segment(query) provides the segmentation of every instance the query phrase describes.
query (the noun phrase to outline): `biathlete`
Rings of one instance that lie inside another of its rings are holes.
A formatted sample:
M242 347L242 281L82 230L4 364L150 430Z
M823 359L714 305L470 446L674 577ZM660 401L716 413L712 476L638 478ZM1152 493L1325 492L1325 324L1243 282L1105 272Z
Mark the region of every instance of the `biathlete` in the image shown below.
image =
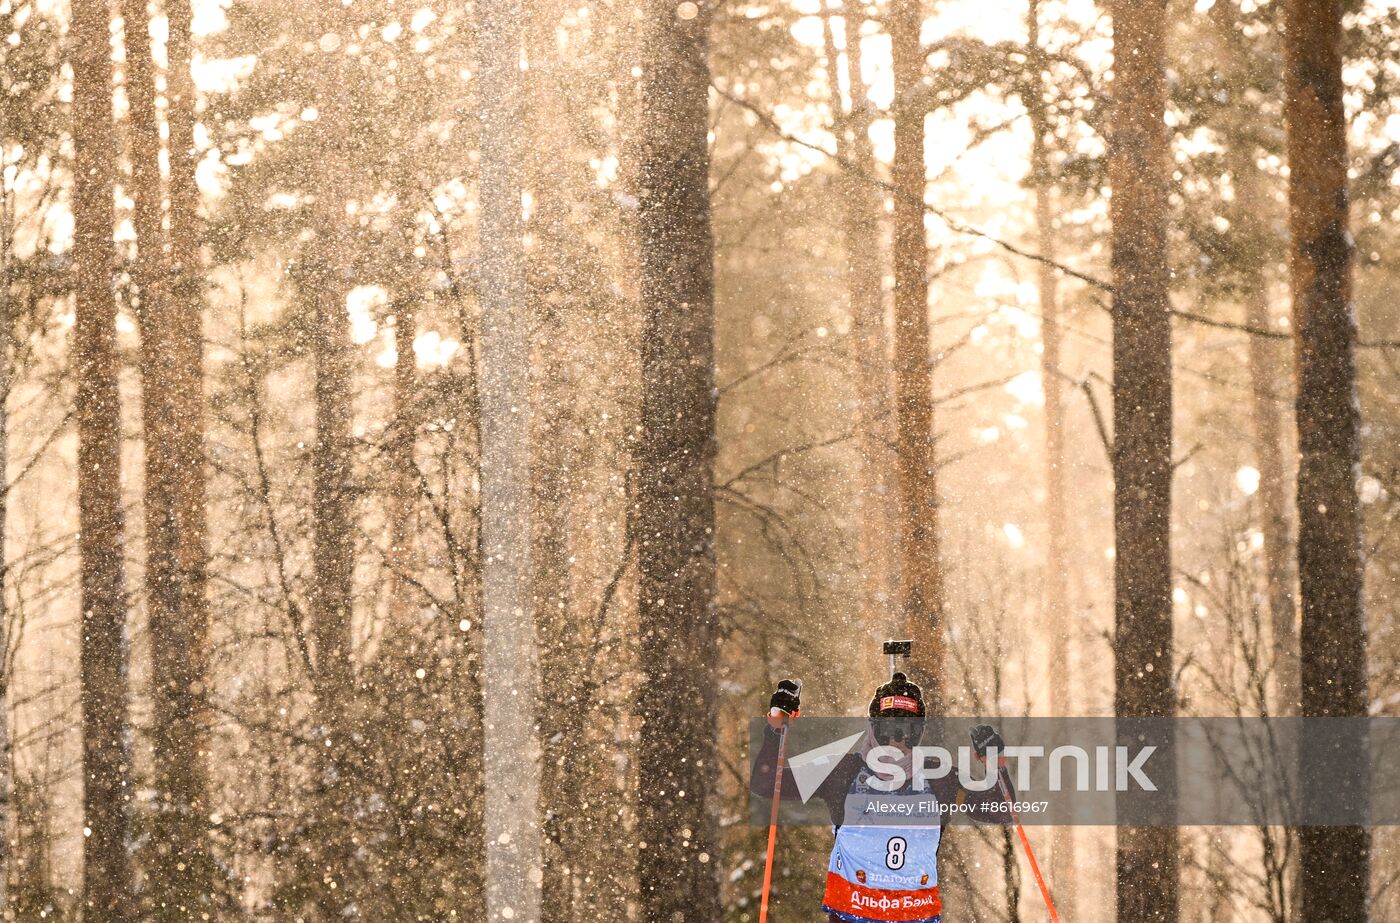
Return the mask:
M924 733L925 711L921 688L896 671L889 682L878 687L869 705L870 726L861 745L844 755L812 795L826 803L836 835L828 867L822 909L833 923L940 923L942 910L937 863L945 820L955 813L980 823L1007 824L1013 820L1007 801L1013 796L1007 772L998 766L1005 792L993 785L986 791L969 791L953 771L937 779L913 779L912 751ZM784 681L770 699L769 724L751 776L751 790L756 795L772 798L781 725L797 715L800 705L798 685ZM877 764L883 769L894 763L904 770L904 784L887 792L865 757L877 746L887 747ZM972 746L980 758L990 749L1005 750L999 734L988 724L971 729ZM790 769L785 767L781 788L783 800L801 798Z

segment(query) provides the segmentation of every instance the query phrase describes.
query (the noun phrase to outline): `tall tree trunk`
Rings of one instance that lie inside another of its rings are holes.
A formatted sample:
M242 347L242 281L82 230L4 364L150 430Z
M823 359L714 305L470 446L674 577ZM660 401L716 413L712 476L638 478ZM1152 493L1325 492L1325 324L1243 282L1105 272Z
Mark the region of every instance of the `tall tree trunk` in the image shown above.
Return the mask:
M200 196L195 175L199 159L195 144L196 94L192 68L193 13L190 0L165 0L168 21L167 84L170 169L170 268L172 284L170 312L175 359L172 365L177 429L175 447L181 475L175 483L175 519L179 531L177 549L182 631L189 648L190 665L180 677L181 686L189 690L189 698L179 706L196 716L187 740L196 754L207 745L203 735L209 724L206 699L209 619L206 595L208 547L206 506L204 349L203 336L204 278L200 254L201 227ZM193 793L196 801L204 801L206 794L202 787Z
M572 408L559 377L562 344L543 332L560 320L542 320L540 312L530 314L546 341L537 346L545 364L535 389L538 410L531 459L534 522L533 591L542 675L548 676L552 694L539 705L540 740L543 749L540 811L543 822L544 876L542 892L542 923L566 923L573 918L575 843L573 835L578 804L569 798L570 780L579 780L583 728L581 720L591 704L576 697L582 670L592 665L585 652L591 639L580 635L571 590L571 560L568 524L572 472L566 419Z
M1165 102L1164 59L1165 0L1115 0L1112 7L1114 34L1114 76L1109 170L1112 226L1115 527L1115 713L1120 717L1169 717L1175 713L1170 531L1172 464L1172 364L1167 247L1169 143L1163 121ZM1120 827L1117 856L1117 908L1120 921L1173 921L1178 918L1178 835L1175 827Z
M350 84L344 47L324 43L314 89L318 121L336 131L323 146L313 209L314 233L298 284L312 306L308 337L313 369L315 439L312 448L312 584L309 601L310 633L315 653L313 682L318 720L329 744L321 752L321 786L314 809L322 831L311 855L316 867L310 873L321 886L314 895L322 920L341 920L363 883L356 839L354 800L359 767L354 735L358 713L353 650L354 504L352 413L352 351L347 299L350 287L349 234L345 210L347 193L338 185L355 160L347 88ZM338 2L318 0L314 10L323 34L346 34Z
M1283 402L1286 398L1289 373L1282 344L1262 336L1249 337L1248 358L1255 463L1259 471L1258 506L1264 556L1265 595L1272 636L1272 655L1276 697L1275 714L1296 715L1299 701L1299 668L1293 532L1287 497L1290 473L1285 454ZM1262 242L1268 232L1262 217L1268 212L1261 177L1251 149L1236 159L1236 185L1241 234L1246 240ZM1263 252L1250 262L1244 295L1246 325L1260 329L1277 329L1269 301L1269 284Z
M896 452L900 529L900 611L907 635L915 640L914 660L929 708L939 712L944 705L943 668L945 642L943 622L944 584L939 544L939 513L930 348L928 250L924 223L925 165L925 110L913 100L923 75L924 57L920 36L924 15L922 0L893 0L888 16L894 81L893 244L894 280L894 372L897 421Z
M116 156L112 100L113 72L109 40L111 21L108 5L98 0L74 0L69 34L73 68L74 222L73 258L77 268L73 363L77 380L78 477L81 622L80 669L84 798L84 918L90 923L128 920L136 903L130 859L130 726L128 712L128 646L121 477L121 423L114 287L114 181Z
M13 198L6 182L0 178L0 912L10 907L9 871L12 855L11 821L17 810L14 782L14 764L10 723L9 692L11 673L8 655L10 648L10 615L7 596L8 574L6 531L8 520L10 491L8 473L9 426L8 401L12 385L14 324L11 303L11 259L14 245Z
M347 811L352 779L346 774L355 744L349 739L353 711L354 677L352 626L352 589L354 576L352 450L350 393L351 377L350 332L340 255L342 230L337 225L344 217L333 208L319 208L317 255L306 280L314 287L312 341L315 436L312 459L313 499L312 543L313 583L310 595L311 634L315 652L315 687L320 722L332 745L324 752L327 811L335 812L324 818L338 830L326 844L324 880L337 883L321 892L321 910L330 920L341 915L343 907L353 900L348 866L349 834L342 828L352 820Z
M870 179L874 174L874 159L869 138L872 108L862 74L861 30L865 19L853 11L844 15L844 72L850 91L850 106L843 109L840 97L841 70L832 16L827 15L827 75L836 123L833 127L838 158L851 166L837 173L845 251L845 283L854 336L853 362L857 399L856 427L859 439L860 461L857 494L861 585L860 598L861 623L874 629L883 626L894 632L899 626L890 617L896 566L891 540L895 519L891 505L889 446L894 440L890 357L882 285L880 219L883 212L883 195Z
M1037 286L1041 319L1041 376L1044 401L1046 548L1045 552L1044 609L1050 645L1048 684L1050 714L1066 718L1074 714L1068 681L1074 670L1070 640L1073 630L1069 615L1069 529L1062 351L1063 330L1061 326L1057 270L1047 262L1037 263ZM1030 0L1027 16L1027 49L1031 79L1025 100L1032 132L1030 177L1035 197L1034 210L1037 250L1045 258L1055 257L1054 184L1047 143L1053 132L1044 81L1047 65L1041 43L1039 16L1041 5L1039 0ZM1055 827L1052 842L1051 872L1060 909L1067 919L1075 919L1075 827Z
M634 464L638 480L634 524L639 549L638 620L641 666L638 819L642 918L654 921L718 922L718 830L710 802L716 783L717 632L713 473L716 445L714 362L714 249L709 192L708 109L708 33L711 5L654 0L643 45L640 150L641 413Z
M1276 715L1297 714L1299 689L1293 528L1287 499L1290 474L1283 435L1287 420L1284 409L1289 378L1283 344L1263 336L1250 336L1248 358L1255 463L1260 474L1258 504L1264 559L1265 597L1271 625ZM1255 145L1247 136L1230 139L1226 155L1235 191L1235 206L1231 218L1234 235L1244 257L1242 290L1247 326L1260 329L1276 329L1269 299L1270 283L1268 269L1275 242L1269 219L1270 210L1264 174L1258 165ZM1219 1L1210 10L1216 37L1219 65L1229 79L1246 80L1250 49L1241 31L1237 5Z
M203 318L205 285L200 253L201 228L200 197L196 179L198 159L195 143L196 93L192 68L193 13L190 0L165 0L168 21L167 84L170 173L170 315L173 349L172 378L176 429L172 450L180 476L175 481L173 511L178 534L176 548L180 614L178 642L186 647L185 663L171 666L178 694L175 709L182 716L181 745L198 765L187 771L181 785L196 814L207 814L207 733L211 719L207 709L209 612L206 596L208 559Z
M544 869L542 923L566 923L573 918L575 836L577 802L569 800L570 780L579 780L584 716L591 704L577 696L583 671L592 665L586 650L592 639L580 634L571 586L571 553L568 528L573 473L567 418L571 414L570 391L560 379L563 343L544 331L561 323L560 319L543 319L540 312L530 312L544 339L536 348L544 364L535 389L537 414L531 463L534 522L533 591L542 675L547 675L552 693L539 707L540 740L543 750L540 811L544 824Z
M574 556L569 528L575 492L581 490L572 425L577 384L569 379L569 368L583 345L577 340L572 315L589 310L584 280L576 269L589 265L589 254L578 249L568 221L568 203L586 201L588 190L579 190L573 156L572 88L565 81L556 35L564 4L538 1L531 5L525 35L527 60L525 121L534 153L524 168L533 203L528 233L533 242L527 260L527 293L533 337L530 473L533 520L532 588L541 673L548 678L552 694L540 702L538 714L542 755L540 815L544 826L541 923L567 923L575 917L575 868L580 859L580 806L569 795L586 770L582 763L582 720L591 704L581 684L592 663L587 650L593 639L583 634L572 586Z
M391 584L388 608L388 632L403 631L412 608L417 523L415 513L419 493L418 472L415 456L419 424L417 367L414 346L418 329L418 310L421 298L417 289L418 279L406 271L396 281L393 304L395 361L392 382L392 413L388 452L390 479L388 503L389 541L387 560ZM397 206L400 225L400 248L405 260L410 261L416 242L416 201L408 181L400 187Z
M1298 521L1298 567L1302 613L1300 642L1302 716L1366 716L1369 699L1360 511L1354 483L1362 461L1355 361L1356 324L1351 297L1352 246L1348 230L1347 151L1342 75L1342 0L1291 0L1286 4L1285 77L1291 237L1290 264L1297 335ZM1301 915L1305 920L1359 921L1368 919L1371 840L1367 827L1307 827L1300 829ZM1363 762L1338 753L1330 762L1351 767L1336 782L1364 794L1366 770Z
M1037 263L1037 286L1041 315L1041 369L1045 408L1045 512L1047 524L1044 601L1048 632L1051 637L1050 662L1063 668L1051 670L1049 681L1049 704L1054 716L1069 716L1072 711L1069 688L1069 635L1069 527L1066 490L1067 458L1065 451L1063 373L1061 354L1063 335L1061 323L1056 269L1047 262ZM1034 212L1038 253L1053 260L1055 253L1053 182L1047 142L1052 132L1041 81L1046 65L1040 43L1038 15L1040 0L1031 0L1028 19L1029 31L1028 49L1036 81L1026 102L1032 128L1031 181L1035 194Z
M1021 923L1022 919L1020 903L1020 877L1017 853L1012 831L1010 826L1003 826L1001 832L1001 852L1003 886L1006 903L1006 923Z
M319 264L308 273L314 292L313 346L315 439L312 462L313 491L312 556L314 578L310 596L311 637L313 641L318 719L330 742L323 755L323 817L335 830L323 844L320 904L326 919L337 918L352 900L352 872L348 862L353 834L346 827L352 823L348 800L353 797L353 729L355 692L352 627L352 584L354 572L351 414L349 389L351 381L350 332L345 302L347 293L335 264L336 215L325 215L318 224L326 229L321 244L329 250L315 257Z
M394 303L394 338L396 358L392 389L394 430L389 455L393 482L390 488L390 539L388 561L392 584L389 605L389 631L401 630L412 609L416 522L415 510L418 487L415 453L418 429L416 356L413 347L417 334L417 292L399 291Z
M352 583L354 566L352 496L352 450L350 392L351 378L350 334L345 276L343 216L329 188L318 194L317 253L312 273L314 310L311 345L314 373L314 410L316 437L313 452L313 565L315 576L311 597L312 632L315 640L318 693L324 707L333 712L342 709L353 686L352 641Z
M157 797L150 905L158 919L186 919L213 896L215 871L208 841L204 696L207 620L204 596L205 564L201 313L197 285L168 290L160 169L160 128L155 106L155 79L145 0L123 0L130 147L137 253L134 276L140 293L142 408L145 460L146 594L152 655L153 724L152 743ZM175 41L174 30L190 25L172 10L172 68L188 65L188 37ZM178 96L181 80L172 86L172 105L190 105ZM189 219L174 221L175 229L189 233ZM186 160L172 159L172 169L185 169Z
M161 141L159 120L156 109L155 68L152 57L147 3L143 0L122 0L121 8L125 54L123 81L128 101L126 128L127 150L131 164L132 220L138 244L133 276L138 292L138 321L143 327L151 318L161 318L160 292L166 269L162 218L164 197L160 166ZM143 393L143 426L149 427L146 405L150 399ZM149 372L143 348L142 366L143 376Z
M521 234L520 123L522 12L508 0L488 0L477 4L480 108L481 385L480 389L483 640L486 878L487 920L538 921L543 854L539 818L539 747L534 733L539 686L531 579L529 337Z

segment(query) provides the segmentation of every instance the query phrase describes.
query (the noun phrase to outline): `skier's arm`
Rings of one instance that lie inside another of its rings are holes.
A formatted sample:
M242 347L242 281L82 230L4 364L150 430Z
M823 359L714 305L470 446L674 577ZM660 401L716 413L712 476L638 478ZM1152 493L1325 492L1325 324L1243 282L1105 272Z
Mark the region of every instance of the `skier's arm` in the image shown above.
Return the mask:
M769 726L764 729L762 742L754 760L750 778L750 790L752 794L772 799L781 734L780 729L800 715L800 683L792 680L783 680L769 702L768 719ZM832 799L842 800L850 782L861 766L861 758L848 753L836 765L812 795L816 798L827 802L830 808L834 803ZM785 764L783 772L781 795L782 800L803 800L791 770Z
M778 759L778 752L782 735L779 729L792 720L800 713L800 682L785 680L779 683L777 690L771 698L768 713L769 726L764 728L762 744L754 760L750 778L750 789L753 794L768 798L772 797ZM784 765L781 798L788 800L798 797L796 783L790 770Z
M780 735L778 731L771 728L765 728L761 746L754 760L750 778L750 790L752 794L772 799ZM842 803L852 780L864 763L858 754L845 754L812 794L813 799L827 802L829 806ZM784 765L781 794L782 801L801 801L801 794L790 768Z

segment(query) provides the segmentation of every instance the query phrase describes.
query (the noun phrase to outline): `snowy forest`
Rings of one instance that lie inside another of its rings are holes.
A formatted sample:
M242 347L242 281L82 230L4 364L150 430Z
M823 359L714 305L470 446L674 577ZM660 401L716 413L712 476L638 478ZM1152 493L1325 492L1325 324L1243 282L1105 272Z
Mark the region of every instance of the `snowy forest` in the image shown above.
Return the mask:
M757 922L768 831L748 822L749 727L782 677L801 677L805 712L859 716L887 673L883 639L914 638L912 672L935 714L1026 716L1400 716L1400 7L1381 0L0 0L0 908L6 921ZM1393 827L1028 827L1062 920L1313 923L1400 919L1400 836ZM944 923L1048 920L1010 827L951 829L941 850ZM774 923L819 920L831 829L783 828L771 874Z

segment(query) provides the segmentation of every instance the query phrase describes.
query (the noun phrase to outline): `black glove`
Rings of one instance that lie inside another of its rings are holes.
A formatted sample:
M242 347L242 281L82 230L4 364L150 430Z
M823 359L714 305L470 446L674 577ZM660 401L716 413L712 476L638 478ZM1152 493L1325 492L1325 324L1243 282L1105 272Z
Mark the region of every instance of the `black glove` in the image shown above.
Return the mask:
M771 697L769 707L769 715L775 707L788 715L796 714L800 707L800 685L792 680L782 680L778 685L777 691Z
M972 727L970 734L974 750L979 757L985 757L988 748L996 748L1000 754L1005 749L1005 743L997 731L990 725L983 724Z

